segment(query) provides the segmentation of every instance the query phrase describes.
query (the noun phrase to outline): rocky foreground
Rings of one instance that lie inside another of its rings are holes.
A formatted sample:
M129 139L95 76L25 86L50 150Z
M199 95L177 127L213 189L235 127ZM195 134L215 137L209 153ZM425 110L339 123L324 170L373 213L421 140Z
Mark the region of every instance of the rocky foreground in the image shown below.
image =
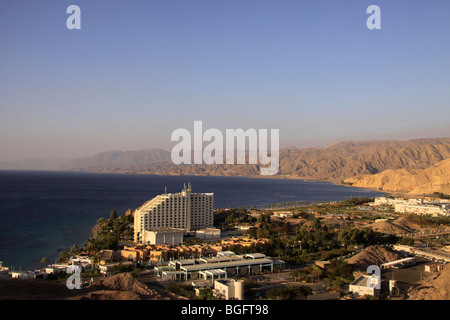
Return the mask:
M44 280L39 280L35 279L31 280L9 279L0 281L0 300L177 300L181 298L169 293L161 289L151 288L140 282L128 273L123 273L100 280L88 287L78 290L77 289L69 290L64 283L56 283Z
M440 273L436 273L432 275L420 283L418 287L411 289L408 293L408 300L450 300L450 265L446 265Z

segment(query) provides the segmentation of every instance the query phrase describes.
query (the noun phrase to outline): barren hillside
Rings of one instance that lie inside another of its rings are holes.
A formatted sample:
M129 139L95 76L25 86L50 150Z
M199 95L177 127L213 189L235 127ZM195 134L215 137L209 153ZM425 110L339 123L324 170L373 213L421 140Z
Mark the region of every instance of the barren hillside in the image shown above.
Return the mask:
M14 279L0 280L0 300L174 300L183 298L169 293L163 290L151 288L137 280L129 274L123 273L98 281L92 285L86 288L69 290L64 283L57 283L45 280L36 279L28 280Z
M367 248L362 251L354 256L346 260L346 262L356 267L356 269L366 271L368 266L373 265L378 265L396 260L401 259L401 255L397 252L388 247L376 245Z
M346 179L345 182L357 187L373 188L385 191L402 192L408 192L412 194L420 194L437 192L441 192L446 194L450 194L450 158L438 163L424 170L418 169L404 169L394 170L390 169L378 174L372 175L367 175Z
M421 229L421 226L413 222L409 217L403 217L399 219L394 221L381 221L372 223L363 227L371 228L375 231L387 234L396 235L410 233L417 230Z
M421 282L419 287L412 289L408 292L408 300L450 300L450 266L446 265L443 271L430 275L431 276Z

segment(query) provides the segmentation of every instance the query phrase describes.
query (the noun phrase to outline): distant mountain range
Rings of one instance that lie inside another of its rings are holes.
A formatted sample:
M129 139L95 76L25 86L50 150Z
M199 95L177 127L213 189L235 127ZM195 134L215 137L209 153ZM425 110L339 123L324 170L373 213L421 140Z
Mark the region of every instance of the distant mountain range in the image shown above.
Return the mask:
M147 149L136 151L112 151L100 153L92 157L80 158L58 159L30 159L14 161L6 161L0 162L0 169L5 170L56 170L91 171L100 171L105 170L110 171L121 170L126 167L143 164L166 161L170 160L170 152L162 149Z
M325 180L335 182L342 182L347 179L358 176L379 174L386 170L397 170L402 169L415 170L426 169L450 157L450 138L434 138L430 139L418 139L406 141L385 140L377 141L350 141L335 143L323 148L302 148L288 147L280 150L280 172L276 177ZM82 171L112 173L135 173L177 175L249 176L260 176L260 165L175 165L171 162L170 151L159 149L147 149L138 151L113 151L98 154L92 157L68 159L34 159L5 162L0 162L0 170L59 170ZM359 184L348 180L349 183Z

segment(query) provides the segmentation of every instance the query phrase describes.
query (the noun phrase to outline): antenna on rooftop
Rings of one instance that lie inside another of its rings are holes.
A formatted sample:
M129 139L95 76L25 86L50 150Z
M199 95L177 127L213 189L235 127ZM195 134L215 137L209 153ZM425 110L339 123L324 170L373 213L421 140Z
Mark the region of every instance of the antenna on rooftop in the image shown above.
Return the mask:
M167 187L165 187L165 194L167 194Z

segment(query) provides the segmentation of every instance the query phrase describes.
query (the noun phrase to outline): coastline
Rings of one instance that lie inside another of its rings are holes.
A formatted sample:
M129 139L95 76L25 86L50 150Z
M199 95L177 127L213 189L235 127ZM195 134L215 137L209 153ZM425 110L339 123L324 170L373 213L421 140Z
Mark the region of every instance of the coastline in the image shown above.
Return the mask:
M219 177L254 178L264 179L287 180L299 180L315 182L327 182L336 185L369 190L377 192L384 193L394 196L403 196L410 195L407 191L399 192L380 190L376 188L364 187L355 186L350 184L324 178L316 177L318 178L296 176L288 174L289 175L274 175L270 176L256 175L221 175L199 174L192 174L188 175L171 173L167 174L159 173L147 172L125 171L107 171L109 172L88 170L84 171L58 170L54 171L67 172L83 172L87 173L110 174L121 174L125 175L129 174L134 175L144 175L167 176L178 176Z

